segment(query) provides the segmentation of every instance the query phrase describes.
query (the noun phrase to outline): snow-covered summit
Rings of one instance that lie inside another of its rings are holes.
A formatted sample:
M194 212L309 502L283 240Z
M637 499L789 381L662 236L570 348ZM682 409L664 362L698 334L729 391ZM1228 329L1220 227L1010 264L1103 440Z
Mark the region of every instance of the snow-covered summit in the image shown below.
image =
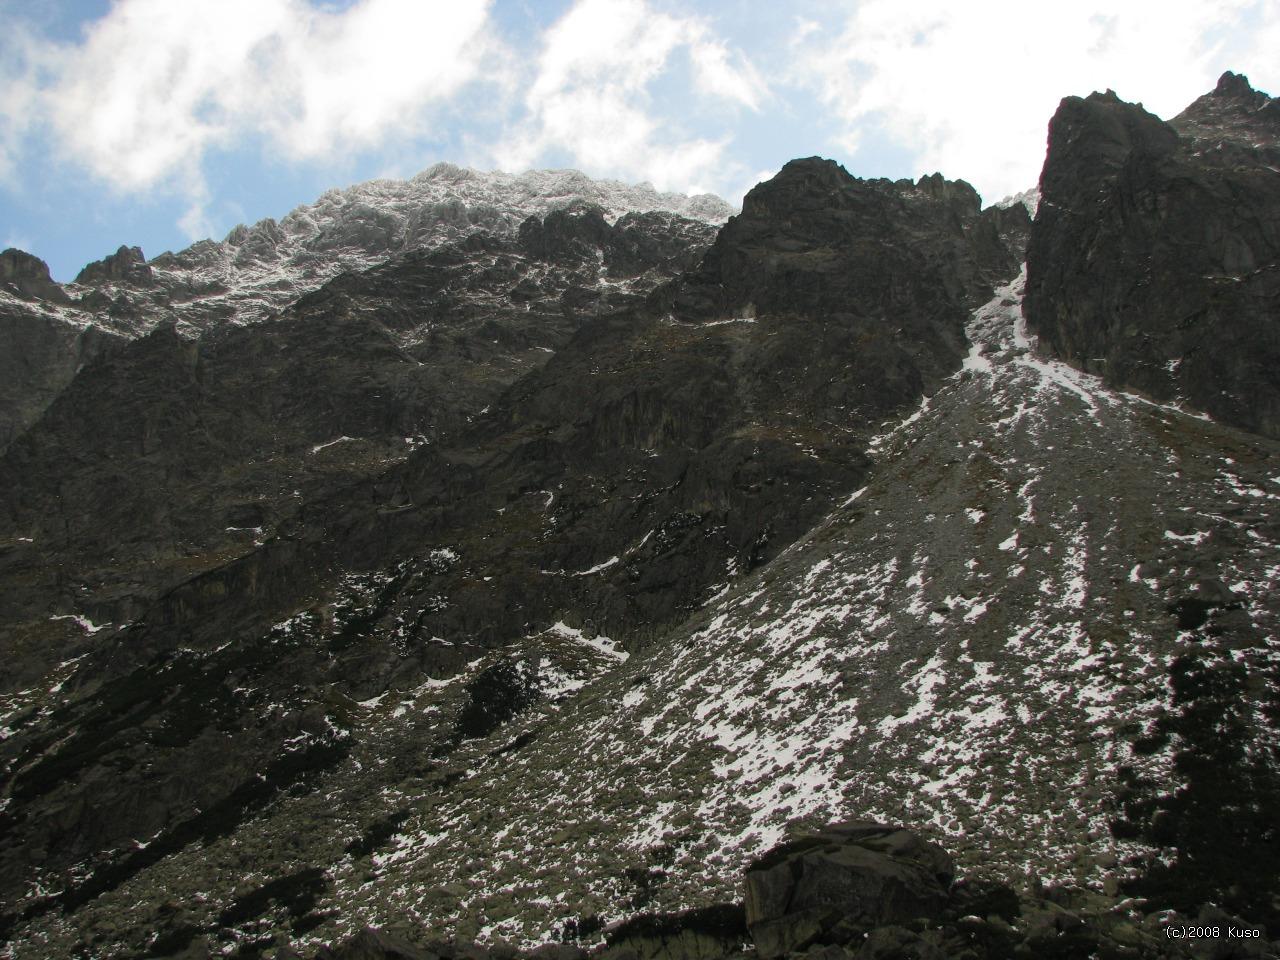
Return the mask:
M441 243L476 229L515 230L528 216L541 216L581 201L601 206L611 222L630 212L663 211L710 223L722 223L733 213L731 206L710 193L694 196L656 191L650 183L630 185L611 180L593 180L577 170L532 170L518 175L478 171L442 161L406 180L378 179L327 191L313 203L295 208L278 225L268 219L250 228L236 227L222 243L233 248L232 261L245 268L259 252L252 239L270 236L278 245L318 249L348 248L358 260L360 251L370 254Z
M204 239L180 251L163 253L148 262L138 248L125 248L82 271L73 284L54 284L43 262L20 251L5 251L10 263L0 284L0 309L9 356L24 358L8 374L0 415L0 450L32 423L75 374L104 345L135 338L172 323L184 337L199 337L205 330L262 322L342 273L368 269L409 251L439 247L481 231L513 238L525 220L579 204L598 206L612 225L632 214L670 216L669 231L699 246L734 212L725 201L708 194L693 196L659 192L651 185L592 179L577 170L533 170L518 175L484 172L439 162L407 180L378 179L327 192L283 217L235 227L222 240ZM607 285L603 263L596 283Z
M992 205L1001 208L1011 208L1020 203L1025 206L1030 216L1034 218L1037 212L1040 201L1040 192L1038 188L1031 188L1006 197Z
M127 336L139 335L181 316L181 329L192 334L223 322L252 323L265 318L340 273L368 268L402 252L455 241L479 230L513 234L526 219L583 202L601 207L611 223L630 213L661 212L714 225L722 224L734 210L718 196L658 192L650 183L630 185L611 180L594 180L576 170L533 170L517 175L464 168L439 162L409 179L377 179L325 192L313 203L299 206L278 221L271 218L236 226L220 241L204 239L183 250L163 253L149 261L155 285L149 289L105 277L91 284L75 283L65 286L73 304L56 306L63 318L81 328L93 324Z

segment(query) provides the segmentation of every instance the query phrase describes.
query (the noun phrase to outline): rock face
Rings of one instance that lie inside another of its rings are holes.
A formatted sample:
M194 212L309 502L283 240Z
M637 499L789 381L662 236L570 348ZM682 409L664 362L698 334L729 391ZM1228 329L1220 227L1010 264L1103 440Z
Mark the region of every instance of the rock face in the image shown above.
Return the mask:
M152 286L156 283L152 270L140 248L121 246L116 253L83 268L76 278L76 284L90 286L112 284L130 284L140 286Z
M97 356L125 343L125 338L99 326L73 324L40 308L39 304L25 303L15 299L0 299L0 454L40 416L81 369Z
M167 325L133 341L86 369L0 461L7 492L0 500L0 514L28 544L0 561L13 580L34 577L39 588L7 591L2 606L5 632L41 613L59 589L50 577L92 585L78 601L89 614L107 622L134 619L148 603L200 571L242 555L307 501L321 498L360 478L382 473L415 450L461 430L515 380L542 364L593 314L636 304L656 285L678 271L710 240L711 227L663 212L614 228L596 206L580 211L599 228L589 245L575 239L572 218L531 219L525 228L564 248L541 254L517 237L476 234L461 243L406 254L361 275L344 275L261 327L230 327L193 341ZM36 334L0 362L35 361L51 332L35 320ZM615 231L629 250L628 276L611 278L607 267ZM67 326L91 345L104 331ZM28 327L14 321L0 329L15 337Z
M1217 419L1272 437L1280 435L1280 247L1280 103L1250 88L1246 79L1227 72L1215 89L1168 123L1110 93L1064 99L1050 125L1048 154L1040 185L1042 198L1028 247L1027 321L1046 348L1079 368L1102 376L1109 385L1136 390L1160 401L1181 400Z
M847 942L859 933L938 914L949 902L949 888L955 872L950 858L941 847L899 827L870 823L833 824L814 836L780 847L745 872L746 920L760 956L771 958L805 950L814 944Z
M24 300L42 300L63 304L71 303L71 299L60 286L52 281L47 264L42 260L20 250L9 248L0 253L0 288Z
M1018 253L999 242L995 219L1006 212L982 214L978 194L964 181L947 181L935 173L918 181L855 180L833 161L811 158L789 162L775 179L754 189L744 198L742 215L729 222L701 264L677 285L670 305L678 320L687 315L709 318L783 312L820 312L860 314L899 310L910 323L935 323L958 304L988 295L994 281L1003 281L1018 271Z
M516 176L463 169L450 164L437 164L410 179L373 181L327 192L314 203L298 207L278 222L269 217L251 226L238 225L221 241L203 240L177 253L166 252L147 262L139 248L122 246L117 252L87 267L66 287L51 280L43 261L15 249L0 255L0 338L22 338L30 346L20 362L8 362L0 394L0 451L33 423L96 350L67 350L68 331L97 330L92 340L131 340L163 326L175 326L187 340L224 326L255 323L277 314L342 273L373 268L398 255L455 244L478 232L513 238L529 216L538 220L576 202L596 206L609 224L622 220L618 256L610 258L610 278L637 280L659 260L672 257L687 266L709 238L695 235L723 222L732 211L720 198L659 193L650 186L591 180L577 171L532 171ZM34 344L31 323L21 321L21 333L6 332L12 314L32 314L28 303L39 303L46 339ZM654 233L666 231L669 238L628 262L624 250L653 243ZM694 224L693 231L668 228L676 221Z

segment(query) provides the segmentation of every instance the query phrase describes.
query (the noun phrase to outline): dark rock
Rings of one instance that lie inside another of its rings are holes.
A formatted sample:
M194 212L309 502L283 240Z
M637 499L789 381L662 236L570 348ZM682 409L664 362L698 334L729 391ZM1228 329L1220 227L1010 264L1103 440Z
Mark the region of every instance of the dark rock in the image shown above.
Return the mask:
M716 960L741 953L748 940L748 933L743 910L740 905L722 904L675 914L642 914L627 921L609 933L606 947L596 954L606 960Z
M918 933L900 926L888 926L872 930L854 955L855 960L947 960L947 956L942 947L927 940Z
M1025 916L1025 935L1027 942L1035 946L1042 946L1046 943L1055 941L1063 935L1077 932L1084 926L1083 921L1073 913L1063 909L1049 909L1037 911L1028 911Z
M1028 277L1025 312L1030 327L1049 351L1117 387L1133 389L1164 402L1180 398L1215 418L1271 437L1280 436L1280 317L1274 306L1280 294L1280 192L1280 105L1229 73L1216 89L1169 123L1111 93L1064 99L1050 125L1048 153L1040 183L1041 201L1027 249Z
M21 250L10 248L0 252L0 287L24 300L41 300L64 305L71 303L71 298L62 287L51 279L47 264L38 258Z
M980 263L984 264L987 270L996 274L1007 268L1007 258L1012 255L1019 262L1024 259L1033 221L1024 203L1019 202L1007 207L992 206L985 209L966 231Z
M144 287L154 286L155 280L151 268L139 247L127 247L122 245L116 253L84 267L77 276L75 283L85 285L110 284L127 284Z
M34 424L78 372L97 356L123 344L123 338L97 325L78 326L47 315L36 309L0 309L0 455L16 439Z
M527 956L532 960L586 960L589 952L579 947L567 944L546 943L528 952Z
M1260 163L1275 167L1280 160L1280 141L1277 136L1280 126L1280 102L1251 87L1247 77L1228 71L1222 75L1215 89L1201 97L1170 122L1182 135L1196 139L1202 148L1202 156L1206 161L1221 164L1239 162L1251 167Z
M994 281L1016 272L1017 264L1007 251L999 264L982 263L965 231L978 217L979 197L963 180L952 184L936 175L917 183L854 179L835 162L814 157L789 162L776 177L753 188L743 200L743 214L730 220L698 267L675 286L669 305L677 319L720 319L770 313L846 312L861 317L890 315L908 325L899 332L949 344L963 333L964 305L988 295Z
M849 960L855 954L846 946L834 944L830 944L812 949L805 954L806 960Z
M689 231L695 223L665 212L654 211L642 213L627 213L615 223L604 250L604 261L610 277L634 278L660 264L667 265L674 275L693 266L702 252L702 246Z
M614 231L605 219L603 210L594 204L579 203L551 212L541 219L530 217L521 225L518 236L520 245L529 255L549 262L582 260L605 248Z
M437 960L437 955L420 948L380 930L366 928L338 946L325 948L320 951L319 956L323 960Z
M932 917L948 905L948 889L955 873L949 856L940 847L903 828L869 823L853 823L830 826L815 836L783 845L748 869L745 877L747 922L761 957L776 957L823 942L847 942L856 934L922 917Z

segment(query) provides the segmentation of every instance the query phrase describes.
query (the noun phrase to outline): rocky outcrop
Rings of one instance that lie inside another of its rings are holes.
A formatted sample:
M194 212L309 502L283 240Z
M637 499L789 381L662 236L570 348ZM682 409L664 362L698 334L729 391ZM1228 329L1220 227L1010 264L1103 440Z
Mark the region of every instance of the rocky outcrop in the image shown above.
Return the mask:
M143 287L155 286L155 279L151 268L139 247L127 247L122 245L116 253L86 266L78 274L75 282L80 285L93 286L125 284Z
M1017 272L1015 253L973 241L981 231L980 199L965 181L947 181L936 174L918 181L856 180L834 161L810 158L789 162L774 179L751 190L744 199L742 215L729 221L700 265L673 289L670 306L678 320L687 316L709 319L780 312L861 315L892 307L913 324L936 324L949 341L956 336L954 311L969 301L987 296L994 283Z
M1 604L9 627L39 613L57 592L45 578L58 564L76 580L97 585L80 602L107 621L131 620L149 602L196 572L240 556L302 504L403 461L412 450L459 431L516 379L545 362L592 313L637 303L710 239L711 227L676 217L655 217L628 228L628 235L644 234L650 255L636 261L637 275L624 285L606 280L600 243L546 252L551 261L525 250L519 240L479 233L462 244L408 253L362 275L341 276L272 323L188 340L167 324L83 372L44 414L44 420L0 460L6 491L0 499L0 515L36 547L6 557L14 578L33 576L45 586L7 591ZM95 328L17 320L0 328L14 343L0 363L33 364L46 352L67 359L67 381L90 350L72 351L53 335L64 330L91 345L109 336ZM30 403L51 399L30 392L30 377L15 376L4 388L25 389ZM593 209L605 243L614 229ZM673 229L681 252L656 235Z
M1280 166L1280 101L1252 88L1247 77L1228 71L1222 75L1215 89L1199 98L1169 123L1180 135L1198 141L1200 158L1206 163L1247 168Z
M64 305L71 303L71 298L61 286L52 280L46 262L21 250L10 248L0 252L0 289L24 300L35 300Z
M902 828L870 823L832 824L816 835L778 848L748 869L745 876L746 921L760 956L771 958L802 951L817 943L844 943L872 929L937 915L947 904L954 868L945 850Z
M69 323L44 311L11 302L0 304L0 455L34 423L79 371L98 355L122 344L124 338L95 324L81 325Z
M1048 153L1040 184L1041 201L1028 246L1027 322L1044 347L1083 370L1102 376L1109 385L1136 390L1160 401L1183 401L1219 420L1273 437L1280 436L1280 312L1280 172L1280 105L1249 87L1246 78L1227 73L1216 89L1168 123L1109 92L1064 100L1050 124Z

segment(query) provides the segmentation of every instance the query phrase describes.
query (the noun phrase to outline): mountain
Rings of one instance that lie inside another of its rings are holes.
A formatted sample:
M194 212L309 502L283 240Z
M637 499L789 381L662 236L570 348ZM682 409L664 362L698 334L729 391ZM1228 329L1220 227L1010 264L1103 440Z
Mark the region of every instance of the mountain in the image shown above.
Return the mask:
M1199 222L1238 215L1223 198L1267 189L1269 100L1232 74L1170 126L1109 94L1062 102L1038 195L987 208L964 180L860 180L821 158L791 161L717 230L705 207L623 214L589 192L458 235L377 253L257 322L167 322L90 361L0 458L9 540L0 555L5 650L0 882L13 955L408 957L583 960L585 947L613 957L736 957L751 936L759 955L903 956L1198 956L1219 946L1173 941L1170 928L1199 921L1259 932L1258 957L1277 934L1280 687L1276 651L1277 441L1261 422L1225 416L1186 381L1170 395L1114 375L1130 345L1188 337L1173 313L1134 313L1149 336L1116 338L1113 290L1206 255L1187 234L1176 262L1125 246L1159 234L1174 202L1129 203L1135 169L1202 175ZM840 912L824 891L901 873L924 869L876 920ZM1258 310L1218 317L1218 344L1262 343L1276 317ZM1116 254L1103 264L1082 247L1088 176L1108 203L1086 240ZM1191 148L1212 130L1250 131L1202 169ZM115 283L148 265L127 251L85 279ZM1258 378L1230 380L1234 411L1263 408ZM1086 334L1116 362L1097 372L1071 352ZM1216 289L1187 280L1179 310L1216 303ZM829 871L816 906L801 895L805 870Z
M599 207L610 224L627 215L670 213L700 223L721 224L732 211L720 198L659 193L647 184L632 186L612 181L593 181L576 171L531 171L518 176L480 172L440 162L409 180L377 180L326 193L313 204L299 207L278 222L271 218L233 229L223 241L203 240L178 253L164 253L147 262L139 248L122 246L116 253L85 267L71 285L54 284L43 261L15 249L0 254L0 334L7 349L0 353L0 381L8 385L0 396L0 452L34 422L76 371L108 347L170 324L188 339L223 324L252 324L272 316L340 274L380 265L393 255L456 243L476 233L513 236L530 216L538 218L580 202ZM629 269L626 240L610 259L610 275L623 280L644 271Z
M15 536L0 564L0 577L8 577L0 612L9 625L41 620L51 598L97 621L122 622L194 574L253 550L257 541L307 502L379 473L476 417L515 379L542 364L592 315L639 301L659 282L681 269L714 234L710 225L663 212L630 213L609 224L602 208L581 202L528 221L516 234L476 233L459 242L410 251L363 272L343 274L261 326L222 325L192 339L167 324L122 346L85 368L0 462L0 474L9 492L0 511Z

